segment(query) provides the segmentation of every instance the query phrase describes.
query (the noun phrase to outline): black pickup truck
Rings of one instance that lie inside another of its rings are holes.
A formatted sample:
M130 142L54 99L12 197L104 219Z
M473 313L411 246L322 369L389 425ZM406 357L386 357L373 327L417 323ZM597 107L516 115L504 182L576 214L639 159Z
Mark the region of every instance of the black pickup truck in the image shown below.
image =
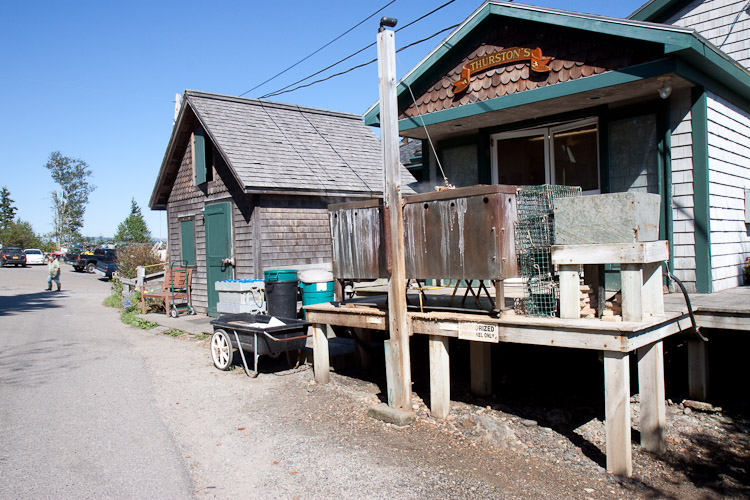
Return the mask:
M80 272L84 271L94 274L98 260L106 260L110 261L114 260L115 250L111 249L95 249L93 253L84 253L67 255L65 261L65 262L71 264L75 270Z
M97 261L95 270L94 272L98 275L107 279L111 279L113 274L113 273L117 271L117 263L116 254L113 252L111 256L107 256L107 258L101 258Z

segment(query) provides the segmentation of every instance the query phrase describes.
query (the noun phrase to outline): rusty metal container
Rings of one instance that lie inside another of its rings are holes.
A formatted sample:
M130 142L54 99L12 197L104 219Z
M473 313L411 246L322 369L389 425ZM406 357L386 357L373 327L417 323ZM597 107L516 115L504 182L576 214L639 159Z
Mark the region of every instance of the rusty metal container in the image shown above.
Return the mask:
M517 186L493 185L461 188L404 197L404 226L406 279L501 280L518 275L513 236L513 223L516 217L515 193ZM335 278L362 280L388 277L382 199L332 205L328 207L333 243L333 273Z
M329 205L328 209L332 240L332 266L333 274L336 279L369 280L389 277L386 264L385 240L383 219L384 215L382 199L376 199L357 202Z
M434 278L464 280L501 280L518 275L513 232L513 223L516 218L515 192L518 186L493 185L489 186L475 186L422 194L406 197L404 209L404 230L407 278L428 279Z

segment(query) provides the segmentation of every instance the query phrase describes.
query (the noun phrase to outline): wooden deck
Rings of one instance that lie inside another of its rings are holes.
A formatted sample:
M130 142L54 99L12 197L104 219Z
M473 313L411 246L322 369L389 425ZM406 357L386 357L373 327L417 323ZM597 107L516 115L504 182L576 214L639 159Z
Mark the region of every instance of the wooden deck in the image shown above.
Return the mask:
M662 339L691 327L689 316L679 308L645 318L640 322L609 322L593 319L536 318L507 314L496 317L487 312L448 311L444 310L426 311L431 308L445 308L446 296L424 296L421 305L415 292L407 297L411 307L407 314L411 335L428 335L431 413L438 418L447 418L450 408L449 338L465 339L471 342L471 390L478 395L489 395L492 391L490 344L504 342L598 350L604 351L604 365L607 442L606 447L607 469L615 474L630 476L632 469L630 404L630 353L637 354L639 391L641 395L641 446L655 453L664 452L665 406ZM327 331L331 326L348 326L359 332L388 329L384 296L372 296L341 304L319 304L306 307L308 321L313 323L314 365L316 383L327 383L329 374Z
M641 399L641 446L657 454L665 450L664 432L665 422L663 338L693 328L684 298L680 293L664 295L664 314L645 314L642 321L607 322L596 319L535 318L512 314L492 315L489 299L483 296L476 301L470 294L463 302L464 288L460 290L452 304L449 300L452 289L432 290L420 299L419 294L413 290L407 293L409 334L428 336L430 382L431 413L438 418L446 418L450 410L449 338L456 338L470 341L471 389L480 396L492 393L490 345L501 342L597 350L604 353L604 363L607 470L628 477L632 472L630 407L630 353L637 357L639 391ZM367 340L369 330L388 330L386 295L371 295L339 304L319 304L306 307L308 320L313 324L315 382L328 383L329 371L327 329L333 326L351 327ZM750 331L750 286L709 294L691 294L690 299L698 327ZM692 397L705 401L707 384L706 343L697 338L689 340L689 384ZM505 310L512 307L513 298L506 298ZM477 310L468 310L478 305Z
M709 294L689 294L690 299L698 327L746 331L750 332L750 286L743 286L729 289ZM688 311L681 293L673 293L664 296L665 307L678 311Z
M745 286L733 288L710 294L689 294L690 299L696 322L697 328L750 332L750 287ZM708 350L710 344L698 338L688 340L688 389L690 398L705 402L709 399L708 384L709 373L708 358ZM678 311L687 312L687 307L683 295L674 293L664 296L665 307Z

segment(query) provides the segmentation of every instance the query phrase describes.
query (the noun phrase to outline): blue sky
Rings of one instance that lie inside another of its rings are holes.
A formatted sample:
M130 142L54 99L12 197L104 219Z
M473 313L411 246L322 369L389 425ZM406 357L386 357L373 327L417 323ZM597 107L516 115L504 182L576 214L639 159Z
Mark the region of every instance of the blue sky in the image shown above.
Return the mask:
M139 204L154 237L166 237L166 214L148 209L149 198L172 130L175 94L191 89L239 96L303 58L387 4L389 0L312 2L288 0L283 2L231 1L135 1L127 2L87 1L53 2L44 0L33 2L6 2L0 15L0 186L7 186L16 205L18 217L31 223L37 234L52 231L51 193L56 187L44 165L52 151L87 161L93 172L94 191L85 214L83 233L90 236L111 236L130 211L132 197ZM448 0L396 0L382 12L290 71L245 96L254 98L281 88L320 69L375 41L379 18L384 15L398 18L400 27L443 4ZM272 100L360 114L378 99L376 64ZM458 0L396 35L397 49L462 21L482 3L478 0ZM533 5L619 17L626 17L645 2L640 1L538 0ZM397 71L401 78L446 36L448 32L399 54ZM324 74L331 74L377 57L374 47Z

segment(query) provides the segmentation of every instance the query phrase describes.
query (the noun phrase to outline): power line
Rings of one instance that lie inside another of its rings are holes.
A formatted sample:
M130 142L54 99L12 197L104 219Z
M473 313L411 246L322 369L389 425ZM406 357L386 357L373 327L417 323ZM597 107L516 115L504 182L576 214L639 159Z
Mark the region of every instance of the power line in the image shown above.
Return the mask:
M355 29L374 16L395 2L397 0L392 0L374 12L347 30L319 48L295 63L247 91L239 95L241 97L271 81L310 58Z
M261 99L285 93L284 91L292 87L318 75L334 67L355 56L376 45L375 41L336 62L308 76L287 85L277 90L261 96ZM449 1L416 19L395 30L396 33L422 20L438 11L454 2L456 0L449 0ZM373 61L361 65L353 67L349 71L365 66ZM330 77L339 76L347 72L347 71L332 75ZM293 88L292 91L302 88L309 85ZM323 79L312 84L327 80Z
M449 1L438 7L428 13L401 27L394 31L398 32L414 24L419 21L420 21L438 11L456 1L454 0L449 0Z
M352 67L348 69L328 76L290 89L286 87L277 91L263 95L259 99L264 99L295 91L304 88L329 80L335 77L343 75L355 70L377 62L377 58L364 63ZM398 53L402 51L424 42L442 33L456 28L460 24L456 24L439 31L427 37L407 45L395 51ZM294 83L298 83L307 79L306 78Z

